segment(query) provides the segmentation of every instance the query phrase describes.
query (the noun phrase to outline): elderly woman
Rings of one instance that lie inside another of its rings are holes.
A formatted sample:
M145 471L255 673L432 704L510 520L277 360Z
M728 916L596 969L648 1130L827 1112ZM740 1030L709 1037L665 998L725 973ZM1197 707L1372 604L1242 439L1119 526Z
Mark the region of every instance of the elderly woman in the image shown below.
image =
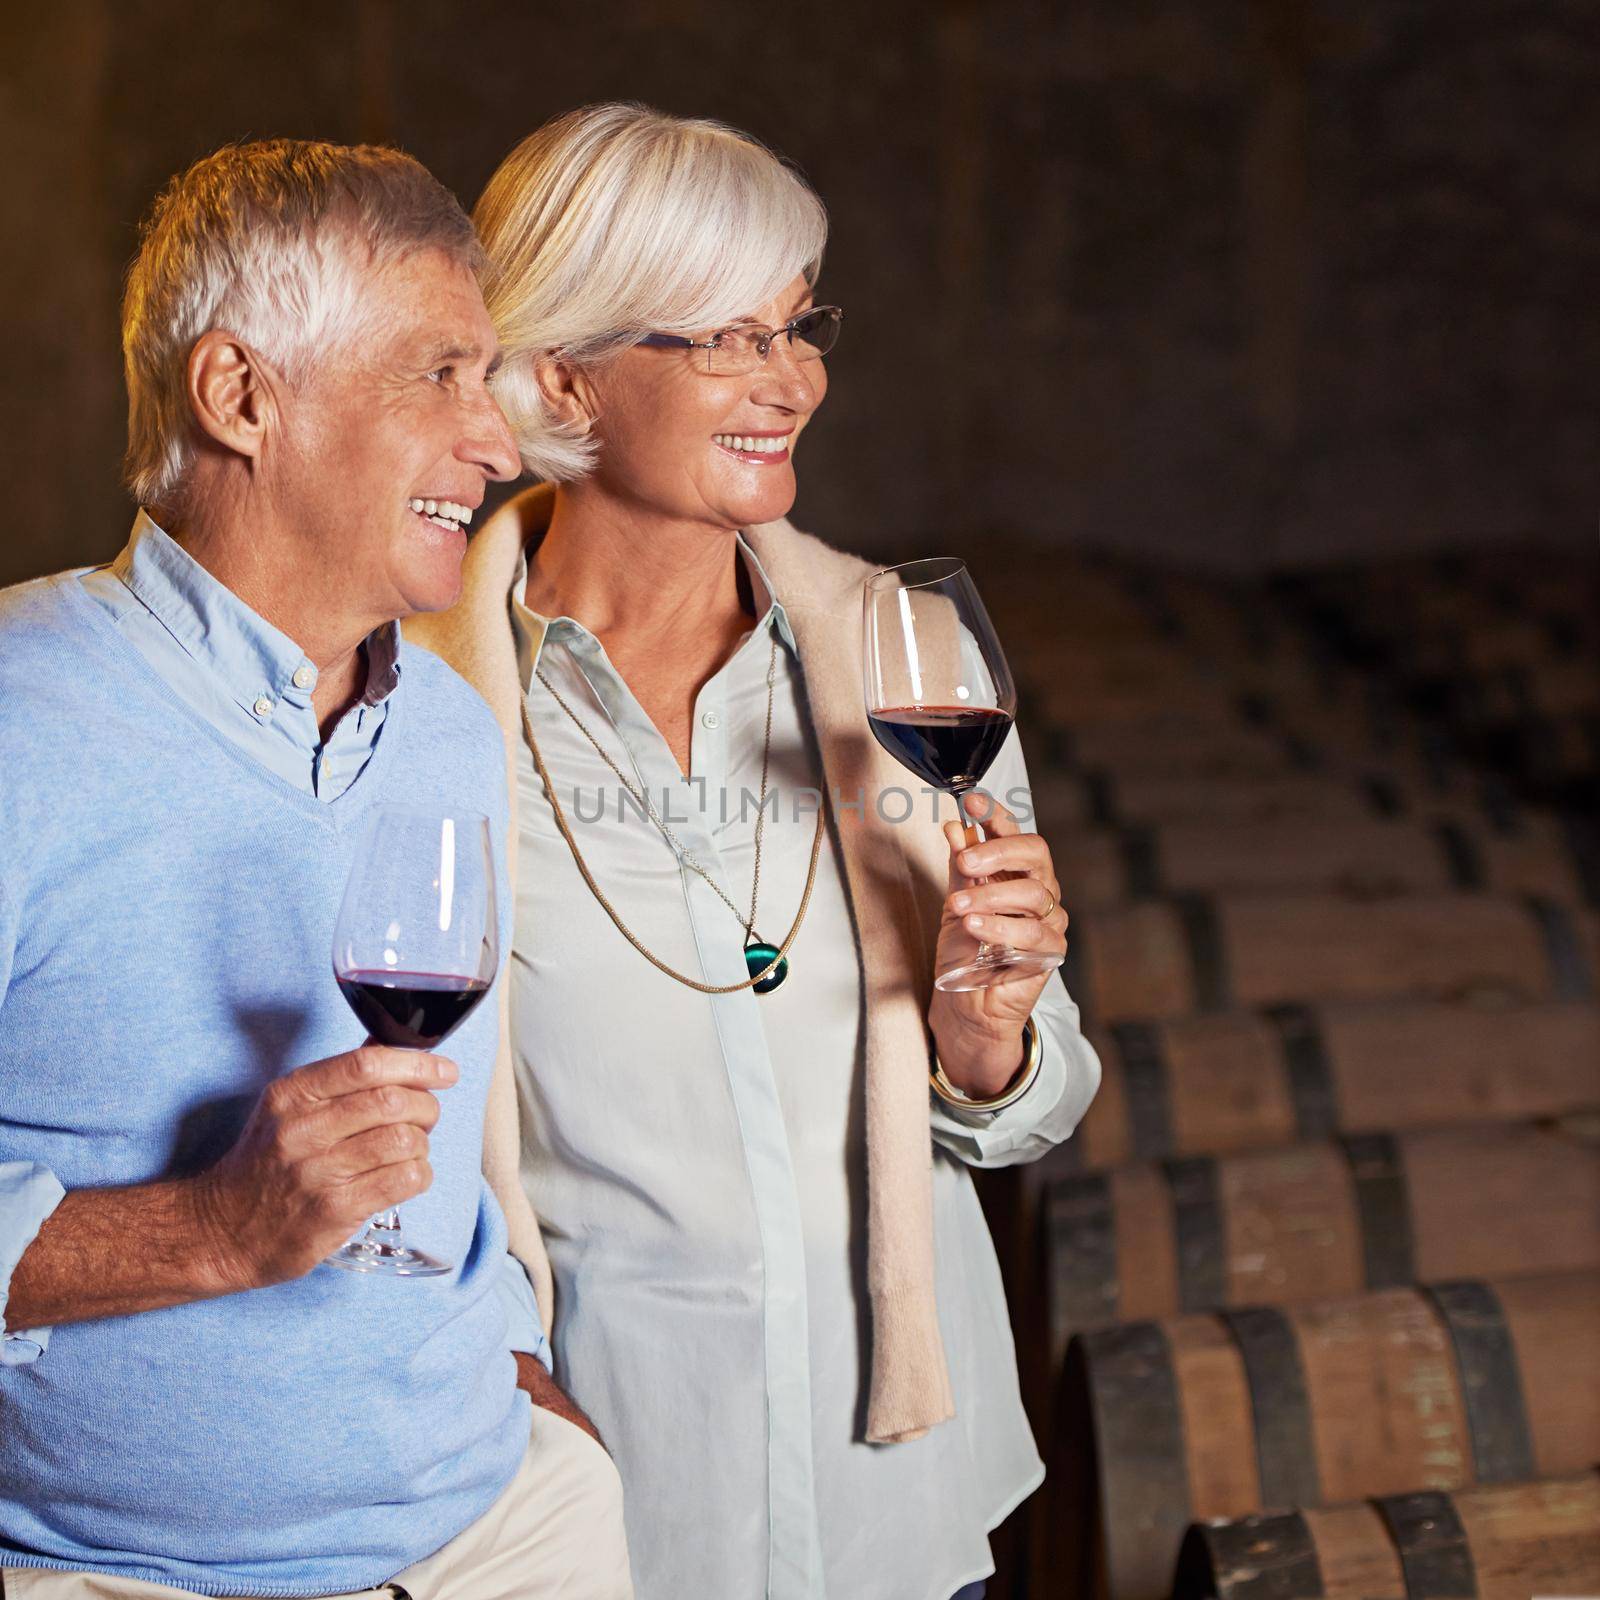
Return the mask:
M516 914L503 1084L488 1136L538 1209L553 1270L557 1369L596 1420L622 1471L638 1593L645 1599L947 1600L993 1571L986 1534L1039 1484L1043 1471L1022 1410L1001 1281L969 1169L1030 1161L1072 1132L1096 1089L1100 1070L1059 978L1031 972L971 993L934 992L932 978L986 936L1025 950L1064 951L1066 922L1047 845L999 810L988 842L966 850L959 825L875 802L908 776L871 742L860 689L863 563L789 527L798 438L821 404L841 312L814 297L826 231L822 205L794 171L729 127L613 104L572 113L528 137L492 178L475 215L491 263L486 298L508 356L496 389L536 486L499 512L474 541L462 604L420 635L474 680L502 719L514 796ZM989 775L998 796L1027 786L1014 734Z

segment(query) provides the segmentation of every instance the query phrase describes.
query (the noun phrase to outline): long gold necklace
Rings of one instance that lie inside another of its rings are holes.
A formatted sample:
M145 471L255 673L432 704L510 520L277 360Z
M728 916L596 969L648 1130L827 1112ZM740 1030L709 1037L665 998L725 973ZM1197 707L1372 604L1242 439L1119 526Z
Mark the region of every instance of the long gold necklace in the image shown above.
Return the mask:
M681 973L662 961L630 930L595 880L571 831L538 746L525 694L521 706L523 731L561 833L589 890L628 942L657 969L695 991L707 994L735 993L750 987L760 996L777 988L788 977L788 953L805 918L814 886L825 825L820 802L802 901L791 926L780 946L761 941L755 930L769 768L777 644L773 639L769 659L761 785L756 826L750 913L747 917L669 829L642 788L636 788L546 676L536 668L535 675L609 767L638 806L649 817L683 863L703 879L734 914L746 931L744 952L749 978L732 985L709 985Z

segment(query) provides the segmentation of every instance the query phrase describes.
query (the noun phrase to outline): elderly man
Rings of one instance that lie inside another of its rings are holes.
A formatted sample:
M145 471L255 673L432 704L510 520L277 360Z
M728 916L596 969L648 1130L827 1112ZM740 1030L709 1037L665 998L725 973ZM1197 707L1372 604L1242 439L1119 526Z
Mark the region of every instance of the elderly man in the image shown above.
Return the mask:
M5 1600L175 1595L316 1596L362 1592L435 1600L629 1595L615 1469L548 1374L535 1296L507 1236L534 1226L514 1182L497 1195L479 1173L497 1024L484 1006L440 1056L363 1045L328 968L332 925L357 834L374 805L401 800L474 808L505 829L504 753L491 713L451 670L399 636L395 620L455 600L467 524L488 480L512 477L518 459L488 385L498 353L476 284L477 244L457 204L417 163L393 151L274 141L219 151L176 180L157 203L127 287L123 329L130 402L129 480L142 507L128 545L111 566L28 583L0 594L0 1583ZM408 1200L407 1225L458 1269L427 1281L343 1272L322 1263L371 1213Z

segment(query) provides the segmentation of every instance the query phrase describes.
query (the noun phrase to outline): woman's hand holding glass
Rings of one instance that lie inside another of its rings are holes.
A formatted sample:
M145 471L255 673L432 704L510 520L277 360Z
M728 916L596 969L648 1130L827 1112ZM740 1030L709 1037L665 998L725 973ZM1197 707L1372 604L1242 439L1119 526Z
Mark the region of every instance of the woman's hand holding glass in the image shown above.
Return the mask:
M976 789L962 797L966 814L981 823L989 838L969 846L962 826L953 821L943 824L950 851L948 888L937 937L935 972L969 964L984 943L1064 957L1068 918L1060 903L1060 887L1047 842L1038 833L1024 832L1011 810ZM1050 970L1017 966L1000 982L966 990L934 989L928 1020L945 1078L961 1093L979 1100L999 1096L1015 1078L1023 1060L1023 1028L1050 978Z

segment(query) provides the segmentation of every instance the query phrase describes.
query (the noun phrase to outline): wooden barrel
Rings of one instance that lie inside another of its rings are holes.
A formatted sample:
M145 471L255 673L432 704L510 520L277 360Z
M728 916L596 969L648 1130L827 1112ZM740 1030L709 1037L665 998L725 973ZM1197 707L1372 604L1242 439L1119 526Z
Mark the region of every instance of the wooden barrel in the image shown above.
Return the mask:
M1162 1321L1125 1323L1073 1337L1064 1365L1053 1452L1055 1488L1041 1526L1043 1567L1057 1593L1106 1593L1120 1600L1167 1600L1183 1533L1191 1522L1384 1496L1577 1474L1600 1457L1600 1272L1489 1281L1470 1279L1288 1307L1260 1306Z
M1453 715L1468 724L1504 722L1571 716L1593 711L1600 702L1600 673L1591 657L1580 655L1567 660L1545 663L1536 667L1518 665L1501 667L1472 678L1455 681Z
M1600 1593L1600 1474L1590 1471L1576 1476L1447 1492L1428 1490L1335 1507L1267 1513L1192 1526L1181 1547L1173 1600L1430 1600L1445 1596L1477 1600L1529 1600L1530 1596L1574 1596Z
M1260 1149L1356 1134L1556 1116L1600 1105L1600 1006L1590 1002L1514 1005L1408 1002L1361 1005L1284 1006L1267 1012L1237 1012L1156 1023L1128 1023L1090 1031L1103 1068L1100 1090L1073 1136L1045 1158L1040 1168L1053 1174L1188 1156Z
M1067 985L1089 1022L1102 1025L1289 1002L1500 997L1528 1001L1590 998L1600 980L1600 920L1593 911L1546 900L1477 894L1427 895L1366 902L1338 896L1261 894L1175 897L1107 909L1072 920L1066 970Z
M1498 848L1546 853L1568 843L1579 831L1561 814L1518 806L1508 786L1487 779L1458 784L1441 794L1434 786L1410 787L1397 772L1375 765L1316 771L1291 770L1249 777L1178 773L1118 773L1108 770L1064 771L1041 764L1024 804L1028 824L1054 841L1066 830L1090 827L1144 827L1192 821L1249 822L1298 820L1307 825L1406 817L1432 825L1451 824L1494 836Z
M1600 1136L1589 1117L1565 1126L1502 1125L1354 1135L1281 1149L1143 1163L1057 1180L1041 1196L1035 1261L1044 1287L1052 1366L1072 1334L1116 1322L1260 1303L1286 1304L1442 1279L1511 1276L1600 1268Z
M1507 834L1453 819L1429 821L1327 816L1258 817L1247 820L1199 819L1113 829L1056 830L1050 837L1060 882L1070 886L1069 910L1084 911L1164 894L1307 889L1367 897L1459 889L1535 895L1574 903L1600 901L1600 856L1592 832L1576 818L1564 829L1545 818Z

